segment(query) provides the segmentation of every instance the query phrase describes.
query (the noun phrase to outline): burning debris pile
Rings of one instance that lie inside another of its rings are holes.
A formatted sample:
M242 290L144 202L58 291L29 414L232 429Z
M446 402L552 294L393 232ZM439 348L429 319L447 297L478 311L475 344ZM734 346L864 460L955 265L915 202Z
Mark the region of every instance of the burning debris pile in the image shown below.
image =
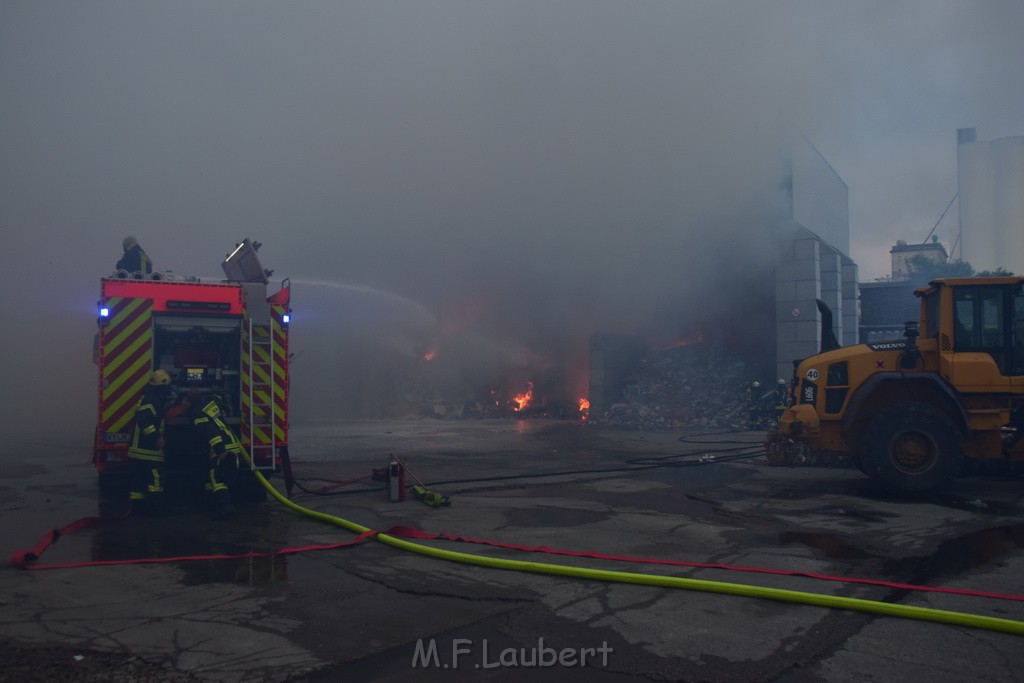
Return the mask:
M640 362L636 370L627 377L619 400L600 412L592 411L589 418L592 423L627 430L663 430L705 428L714 429L745 429L748 421L749 405L743 390L750 385L754 372L739 356L717 345L705 343L693 343L647 354Z
M451 401L440 399L421 401L415 417L445 419L534 419L541 418L586 420L589 412L589 401L585 398L580 398L577 402L570 404L547 402L537 402L533 394L533 382L527 382L527 389L507 399L502 399L499 392L492 390L485 399L469 398L462 402Z
M388 416L450 420L471 419L542 419L573 420L622 430L746 429L764 413L764 403L774 398L774 385L762 387L772 395L750 395L751 382L758 374L755 361L726 344L706 343L701 335L667 349L647 352L630 337L602 338L591 346L590 381L595 395L570 398L574 392L565 390L565 376L537 369L530 381L524 372L510 379L495 376L473 385L466 382L410 382L402 393L404 400L396 401ZM433 358L428 369L439 370ZM449 376L440 372L435 379ZM603 383L593 386L596 377Z

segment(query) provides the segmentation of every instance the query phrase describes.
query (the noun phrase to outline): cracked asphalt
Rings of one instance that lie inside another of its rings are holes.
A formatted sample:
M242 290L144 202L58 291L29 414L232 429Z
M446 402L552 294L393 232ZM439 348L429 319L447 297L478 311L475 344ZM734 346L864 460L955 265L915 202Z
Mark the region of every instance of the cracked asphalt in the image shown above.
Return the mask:
M280 556L39 570L4 568L0 593L0 680L353 681L517 680L602 681L651 680L726 681L1019 680L1024 660L1021 637L992 631L744 597L497 570L422 557L370 540L352 547ZM764 433L709 435L610 431L579 423L544 420L339 422L292 427L291 443L296 479L313 494L296 491L293 501L382 531L397 525L505 543L714 564L780 569L1024 595L1024 508L1021 481L978 477L959 479L942 495L912 500L887 497L853 468L774 468L754 455ZM99 561L262 551L351 540L352 532L301 516L272 501L241 507L233 520L211 522L203 511L182 506L169 517L119 520L60 538L39 563ZM31 548L44 532L95 512L95 477L86 443L18 444L23 457L0 473L3 545L9 551ZM696 578L878 600L1024 621L1024 602L713 568L639 564L432 540L435 547L510 559ZM417 476L452 499L452 507L432 508L412 498L393 504L370 475L392 453L404 457Z

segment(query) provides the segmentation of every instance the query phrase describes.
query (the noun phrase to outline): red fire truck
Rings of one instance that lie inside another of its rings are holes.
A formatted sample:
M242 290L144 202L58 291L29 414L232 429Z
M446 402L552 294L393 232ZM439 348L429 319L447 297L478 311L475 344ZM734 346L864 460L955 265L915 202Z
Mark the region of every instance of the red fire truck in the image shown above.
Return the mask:
M93 459L99 473L99 511L101 516L121 516L128 510L128 460L126 455L134 424L134 410L155 369L167 370L177 392L219 396L226 407L226 423L236 432L251 457L231 494L238 501L261 499L265 494L250 470L276 471L288 462L288 337L290 317L290 282L286 278L274 293L267 295L271 271L263 269L257 254L260 244L246 238L221 263L227 279L210 283L195 277L120 272L102 279L94 360L98 366L98 413ZM165 488L170 499L180 499L201 493L204 470L209 467L205 445L197 442L185 418L168 419L165 434Z

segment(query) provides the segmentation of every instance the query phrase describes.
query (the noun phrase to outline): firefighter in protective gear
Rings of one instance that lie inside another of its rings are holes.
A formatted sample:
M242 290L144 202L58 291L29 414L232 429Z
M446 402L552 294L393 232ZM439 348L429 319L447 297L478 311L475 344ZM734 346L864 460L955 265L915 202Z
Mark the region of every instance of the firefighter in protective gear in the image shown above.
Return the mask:
M759 428L761 420L760 397L760 382L755 380L748 385L744 391L744 397L747 403L748 417L748 430L755 430Z
M174 400L174 393L169 373L161 369L154 372L135 410L135 422L130 445L126 455L133 460L130 490L130 499L133 513L157 513L161 507L163 491L162 478L164 466L164 440L165 419Z
M235 435L222 419L224 415L217 397L213 397L208 400L196 402L191 414L192 422L201 441L209 450L210 467L204 487L210 495L214 509L213 515L216 520L230 517L233 513L229 488L238 470L239 459L242 453L242 445Z
M788 406L789 400L788 382L784 379L780 378L777 383L774 395L774 403L773 408L778 419Z
M129 236L124 238L122 245L124 254L118 262L115 267L118 271L122 270L126 271L130 274L141 273L145 276L151 275L153 271L152 262L146 253L141 247L138 242L134 237Z

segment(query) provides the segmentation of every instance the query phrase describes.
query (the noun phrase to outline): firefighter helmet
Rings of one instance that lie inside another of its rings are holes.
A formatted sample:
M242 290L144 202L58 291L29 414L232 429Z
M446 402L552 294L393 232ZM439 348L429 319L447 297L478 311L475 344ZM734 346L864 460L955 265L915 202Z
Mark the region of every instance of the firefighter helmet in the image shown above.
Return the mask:
M124 238L122 243L123 249L126 252L133 247L138 245L137 239L132 236L128 236Z
M778 381L779 386L780 385L784 385L788 383L787 382L785 379L781 378Z
M155 385L169 385L171 382L170 374L166 370L158 369L153 374L150 381L150 384Z

